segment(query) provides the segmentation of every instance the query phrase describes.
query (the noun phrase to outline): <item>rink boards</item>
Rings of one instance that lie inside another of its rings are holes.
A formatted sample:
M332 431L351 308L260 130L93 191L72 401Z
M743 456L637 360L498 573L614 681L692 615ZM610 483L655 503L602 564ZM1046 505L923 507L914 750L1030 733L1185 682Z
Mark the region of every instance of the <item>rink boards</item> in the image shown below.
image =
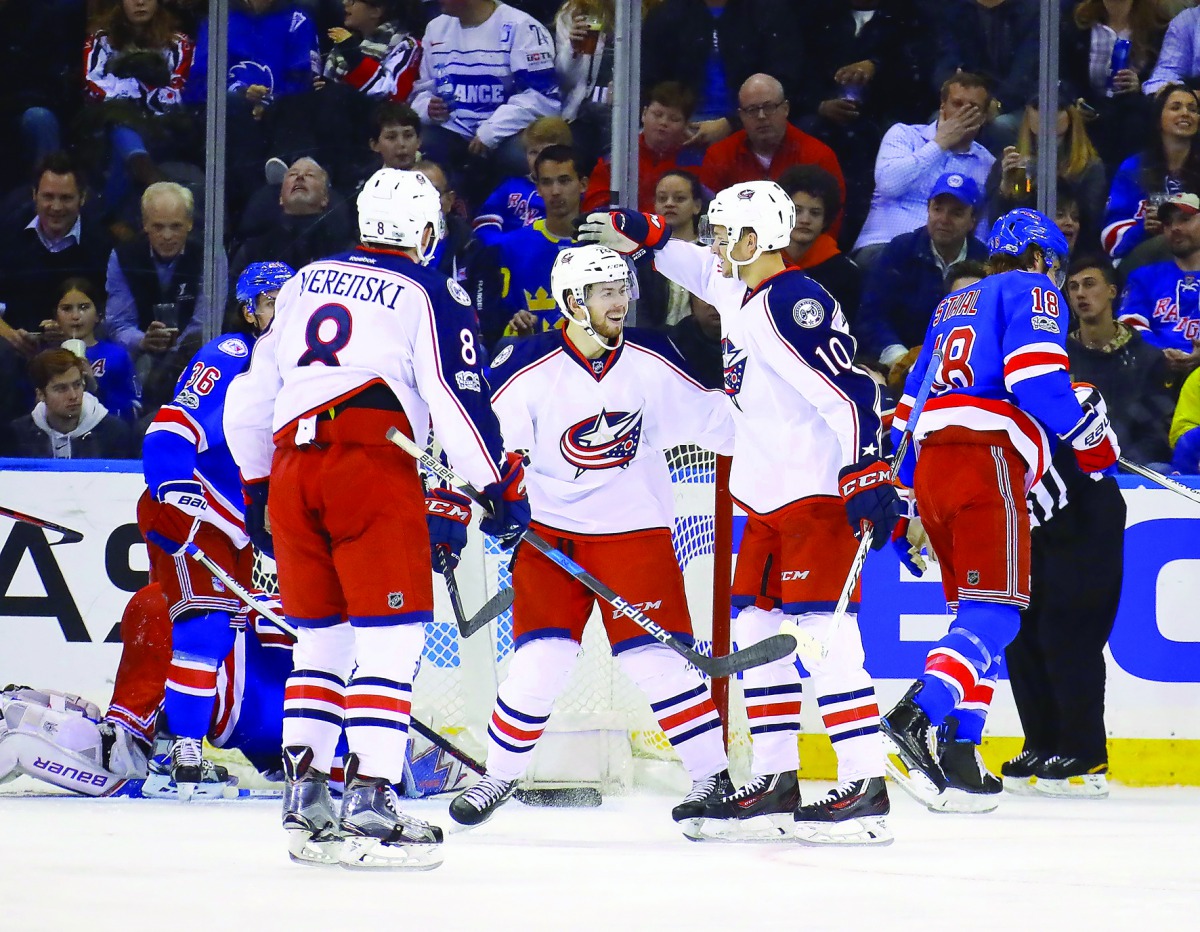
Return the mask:
M82 462L61 467L44 461L0 461L0 505L70 527L85 535L79 543L55 545L58 535L0 517L0 686L10 681L69 690L103 703L109 695L119 652L117 625L126 601L145 581L148 561L134 522L135 503L144 486L138 464ZM1140 784L1179 783L1200 784L1200 723L1193 711L1200 706L1200 507L1170 492L1122 476L1129 513L1125 545L1125 583L1120 611L1110 643L1107 713L1113 774L1124 782ZM892 701L921 667L928 646L946 631L947 619L936 572L918 580L906 574L889 548L869 557L864 576L864 608L860 621L870 672L876 677L882 705ZM1008 737L1021 734L1011 698L1004 687L997 691L985 754L994 765L1016 746ZM804 735L806 776L820 777L829 759L823 735ZM483 576L484 555L475 533L459 577Z

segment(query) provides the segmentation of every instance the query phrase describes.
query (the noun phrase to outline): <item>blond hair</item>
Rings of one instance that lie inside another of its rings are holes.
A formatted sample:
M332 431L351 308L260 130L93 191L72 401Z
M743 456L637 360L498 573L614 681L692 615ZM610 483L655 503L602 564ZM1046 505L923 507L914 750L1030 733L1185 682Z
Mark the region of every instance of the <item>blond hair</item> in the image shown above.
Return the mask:
M1092 163L1100 160L1098 154L1087 133L1082 113L1074 104L1060 105L1060 110L1065 110L1068 115L1068 125L1065 136L1065 145L1059 147L1058 175L1069 181L1077 181ZM1018 132L1017 149L1024 158L1034 156L1034 134L1032 129L1037 109L1031 105L1026 107Z

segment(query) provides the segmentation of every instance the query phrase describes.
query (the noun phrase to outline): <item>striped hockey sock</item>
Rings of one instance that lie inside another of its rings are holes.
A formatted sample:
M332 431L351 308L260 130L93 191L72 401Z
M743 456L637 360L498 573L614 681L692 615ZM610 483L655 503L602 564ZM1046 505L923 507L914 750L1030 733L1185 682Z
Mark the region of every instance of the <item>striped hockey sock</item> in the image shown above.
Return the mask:
M495 707L488 728L488 773L500 779L511 780L523 775L528 766L530 754L544 730L550 714L538 715L515 708L498 695Z
M343 726L346 686L345 682L336 674L316 669L296 669L288 677L284 693L283 746L307 746L313 748L315 768L327 773Z
M216 695L217 662L206 658L193 656L176 651L173 655L167 676L164 703L164 708L169 729L177 736L201 739L207 734Z
M884 754L878 737L880 716L874 689L864 671L860 677L866 684L840 692L820 693L817 700L823 723L838 756L839 781L864 779L884 775ZM814 676L814 685L819 690L828 685ZM850 685L842 678L842 686Z
M361 772L365 775L384 778L397 784L403 775L408 729L411 711L412 684L379 676L360 676L356 674L349 683L346 694L345 726L348 746L361 759Z

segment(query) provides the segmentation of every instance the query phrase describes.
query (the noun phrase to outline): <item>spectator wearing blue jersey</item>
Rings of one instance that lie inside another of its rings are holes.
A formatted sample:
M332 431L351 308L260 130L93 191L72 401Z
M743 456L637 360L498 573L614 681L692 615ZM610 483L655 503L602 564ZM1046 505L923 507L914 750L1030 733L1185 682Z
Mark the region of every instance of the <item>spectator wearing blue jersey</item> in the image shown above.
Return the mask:
M534 169L537 158L543 150L553 145L572 146L573 134L570 126L561 117L545 116L533 121L522 131L521 136L528 170L526 174L504 179L488 196L476 214L473 223L473 234L485 245L496 244L501 233L508 233L529 225L544 217L545 207L534 180Z
M1159 210L1165 239L1173 258L1169 261L1150 264L1137 269L1128 277L1121 307L1121 321L1137 329L1148 343L1161 349L1171 369L1184 374L1200 365L1200 196L1186 192L1169 198Z
M135 421L140 412L140 390L130 355L124 346L109 340L97 338L97 329L104 317L104 292L84 278L70 278L62 283L52 317L43 330L65 340L81 340L86 350L86 358L91 365L96 384L96 396L113 414L128 422Z
M887 370L913 348L922 344L932 312L942 297L945 276L950 267L964 260L987 261L987 247L972 235L982 203L980 187L972 178L956 173L947 173L937 180L927 199L926 224L921 229L895 237L885 248L866 276L854 332L864 357L878 360Z
M519 133L537 117L561 114L561 108L554 64L554 42L546 28L529 15L496 0L440 0L443 13L427 26L420 72L412 104L424 122L423 151L426 156L459 171L474 163L469 179L471 200L483 195L498 176L523 174L525 162Z
M31 413L14 421L11 427L13 455L21 457L68 459L125 458L131 455L130 427L109 412L96 398L85 390L85 362L67 349L46 349L32 359L29 369L38 402Z
M1162 225L1157 215L1159 206L1170 195L1186 191L1200 191L1200 145L1196 145L1197 131L1200 127L1200 106L1194 93L1183 85L1166 85L1154 97L1151 137L1143 150L1122 163L1112 181L1101 233L1103 248L1115 259L1123 259L1148 240L1162 233Z

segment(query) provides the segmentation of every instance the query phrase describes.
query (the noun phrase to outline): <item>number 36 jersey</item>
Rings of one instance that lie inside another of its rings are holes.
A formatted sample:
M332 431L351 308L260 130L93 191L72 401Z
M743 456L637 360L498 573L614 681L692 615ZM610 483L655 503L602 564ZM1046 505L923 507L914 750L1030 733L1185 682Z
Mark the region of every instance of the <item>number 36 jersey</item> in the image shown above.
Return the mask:
M372 383L386 385L398 399L420 443L430 422L457 472L479 488L498 480L502 443L481 364L477 326L467 293L440 273L395 252L359 247L351 252L305 265L279 292L274 320L255 346L249 370L230 387L225 416L226 439L246 481L269 475L275 432L336 405Z

